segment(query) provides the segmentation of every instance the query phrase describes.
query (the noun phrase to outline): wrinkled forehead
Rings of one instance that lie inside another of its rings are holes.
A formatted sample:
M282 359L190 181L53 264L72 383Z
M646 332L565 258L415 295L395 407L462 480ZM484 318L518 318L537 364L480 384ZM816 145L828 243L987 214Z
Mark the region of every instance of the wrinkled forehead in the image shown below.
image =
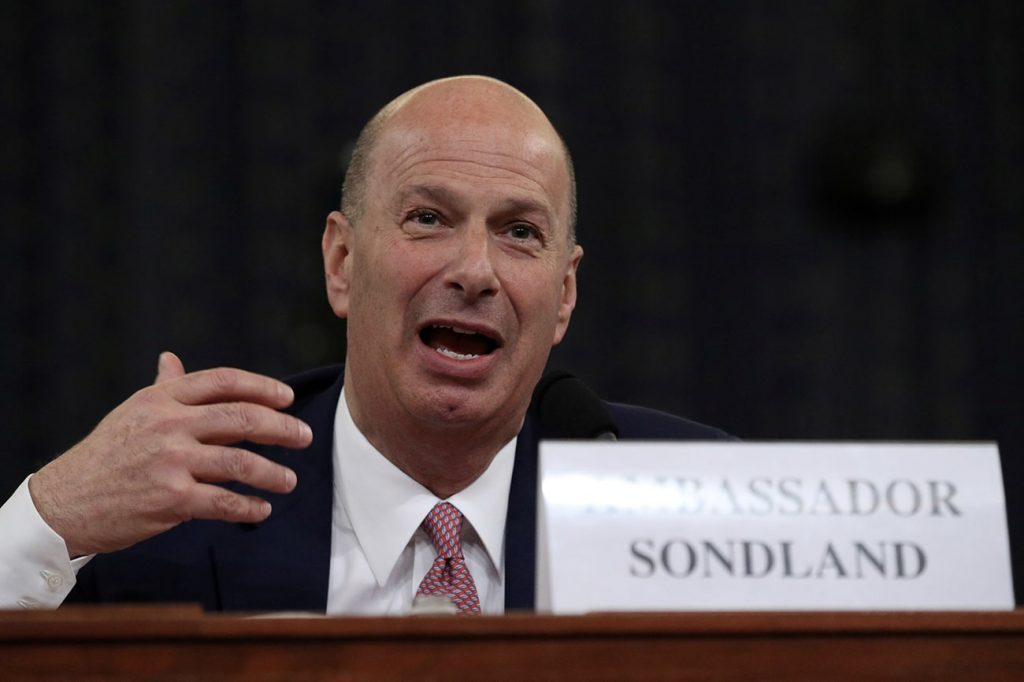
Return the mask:
M530 100L509 86L488 82L456 83L435 84L412 92L396 100L384 121L372 153L371 172L377 180L393 179L411 165L424 160L446 160L479 164L482 171L518 173L540 187L560 215L568 222L569 206L569 175L564 147L558 135L541 110Z
M561 187L567 178L563 148L557 139L541 130L511 124L507 121L496 119L485 121L440 121L394 120L382 132L374 152L377 170L385 173L392 172L418 160L434 159L442 161L474 161L497 168L538 172L552 187Z

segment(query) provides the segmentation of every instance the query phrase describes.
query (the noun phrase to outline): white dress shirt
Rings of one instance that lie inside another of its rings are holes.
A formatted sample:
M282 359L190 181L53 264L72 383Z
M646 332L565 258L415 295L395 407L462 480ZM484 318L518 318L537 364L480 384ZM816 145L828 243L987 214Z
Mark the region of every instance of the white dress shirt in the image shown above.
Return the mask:
M91 557L84 557L71 561L64 540L44 522L34 506L28 487L27 477L15 492L0 509L0 608L8 609L27 608L57 608L75 586L77 570L86 564Z
M398 469L372 447L353 422L343 393L337 405L333 442L334 492L327 614L408 614L418 586L437 554L420 523L440 499ZM45 523L34 506L26 479L0 509L0 608L57 608L74 587L76 573L91 557L70 560L64 540ZM515 438L500 449L487 470L471 486L447 499L463 513L463 552L477 587L483 613L502 613L504 605L504 530L516 443Z
M334 499L330 577L327 613L407 614L421 582L438 553L420 523L440 499L391 463L370 444L354 424L343 393L336 412L333 449L334 465ZM503 613L504 604L504 531L516 443L515 438L499 451L488 468L475 482L447 500L463 513L463 552L480 597L483 613Z

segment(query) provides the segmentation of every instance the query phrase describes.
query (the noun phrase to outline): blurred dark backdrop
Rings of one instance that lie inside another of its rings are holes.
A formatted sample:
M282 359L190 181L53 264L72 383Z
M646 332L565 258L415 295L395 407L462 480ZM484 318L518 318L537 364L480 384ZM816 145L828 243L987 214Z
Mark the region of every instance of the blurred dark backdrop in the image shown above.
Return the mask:
M487 0L419 3L377 0L370 2L6 2L0 5L0 259L5 277L0 290L0 378L2 382L0 494L6 495L29 471L81 438L102 415L153 376L158 351L173 348L191 369L224 364L280 375L343 358L342 327L325 304L318 244L325 216L336 205L345 152L366 118L397 93L431 78L467 72L493 75L516 85L544 106L574 151L580 182L581 298L569 337L554 361L577 372L609 399L643 403L715 424L747 439L936 439L1001 441L1011 517L1024 519L1021 380L1024 337L1024 4L1010 0L946 2L576 2Z

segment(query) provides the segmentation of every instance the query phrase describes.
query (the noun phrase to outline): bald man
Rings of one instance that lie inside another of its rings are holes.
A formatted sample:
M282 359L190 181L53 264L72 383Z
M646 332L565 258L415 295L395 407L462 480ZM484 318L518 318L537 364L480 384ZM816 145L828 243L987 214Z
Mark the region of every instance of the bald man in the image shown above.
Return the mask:
M363 128L346 175L341 210L328 215L322 246L328 300L335 314L348 320L346 365L309 372L284 383L236 369L216 369L187 374L177 356L161 354L156 382L113 410L86 439L28 479L0 513L0 525L25 529L0 549L9 570L0 582L0 606L55 606L68 596L86 601L197 601L210 610L306 610L333 613L407 613L419 593L449 595L463 614L533 607L536 427L529 400L551 350L565 335L576 301L576 273L583 253L575 238L575 182L568 150L541 110L520 91L488 77L458 77L426 83L389 103ZM719 431L642 408L612 406L623 437L721 439Z

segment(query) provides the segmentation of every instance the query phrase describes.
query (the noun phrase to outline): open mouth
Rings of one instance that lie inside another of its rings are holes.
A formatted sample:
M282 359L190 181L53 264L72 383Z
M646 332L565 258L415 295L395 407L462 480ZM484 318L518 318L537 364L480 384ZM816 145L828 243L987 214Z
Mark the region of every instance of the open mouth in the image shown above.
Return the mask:
M428 326L421 330L419 335L423 343L432 348L441 355L456 360L470 360L489 354L499 347L498 341L486 334L454 326L437 324Z

